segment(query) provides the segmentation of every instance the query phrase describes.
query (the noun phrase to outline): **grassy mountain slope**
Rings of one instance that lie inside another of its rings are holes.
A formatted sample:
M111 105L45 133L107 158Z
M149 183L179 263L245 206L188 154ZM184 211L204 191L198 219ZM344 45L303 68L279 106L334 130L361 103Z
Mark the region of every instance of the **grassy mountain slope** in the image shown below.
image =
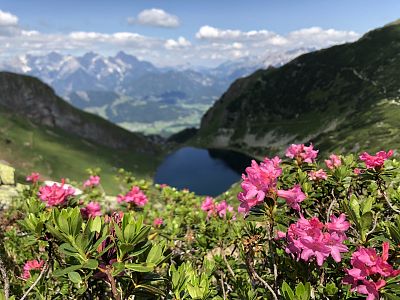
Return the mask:
M68 177L78 180L83 180L86 176L85 169L91 167L101 167L103 176L103 183L108 191L113 192L117 191L113 177L116 173L116 169L122 167L133 172L137 177L147 177L151 176L159 162L161 152L158 147L139 134L131 133L100 118L77 110L53 94L51 89L36 79L8 73L0 75L0 140L0 160L4 160L16 167L21 177L33 171L38 171L47 178L58 180L62 177Z
M383 148L400 146L398 138L400 109L400 26L397 22L370 32L365 35L357 42L341 45L303 55L281 67L258 71L246 78L237 80L211 109L204 115L196 142L214 147L230 148L257 155L282 151L289 143L313 141L322 151L350 150L367 149L372 151Z
M67 132L84 138L107 147L118 149L134 149L137 151L147 152L156 150L156 146L153 144L141 134L130 132L98 116L79 110L63 100L54 93L53 89L36 78L7 72L0 72L0 105L9 111L21 116L26 117L36 123L50 127L63 129Z

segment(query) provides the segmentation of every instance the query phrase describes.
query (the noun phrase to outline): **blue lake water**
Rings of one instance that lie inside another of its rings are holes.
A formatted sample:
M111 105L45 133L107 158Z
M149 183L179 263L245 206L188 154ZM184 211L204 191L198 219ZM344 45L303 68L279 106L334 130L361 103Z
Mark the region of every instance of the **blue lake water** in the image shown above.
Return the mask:
M161 165L157 169L154 181L160 184L164 183L179 189L187 188L197 194L202 195L216 196L226 191L231 185L239 180L246 167L250 165L251 158L242 154L232 151L208 149L202 149L190 147L184 147L167 156Z

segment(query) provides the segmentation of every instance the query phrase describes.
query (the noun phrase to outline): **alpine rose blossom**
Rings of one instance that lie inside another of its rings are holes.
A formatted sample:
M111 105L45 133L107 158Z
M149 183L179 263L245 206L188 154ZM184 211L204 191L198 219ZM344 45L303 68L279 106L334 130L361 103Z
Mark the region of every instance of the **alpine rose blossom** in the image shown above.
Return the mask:
M201 206L201 210L207 212L207 218L214 215L214 216L218 215L220 218L224 218L229 210L230 213L231 212L233 211L233 207L229 205L228 204L225 200L224 200L219 203L213 201L215 200L211 197L206 197Z
M233 211L233 207L227 204L227 203L224 199L223 201L217 204L216 207L216 212L219 216L221 218L225 217L227 212L227 211L231 212Z
M343 284L350 284L352 287L352 291L356 291L360 294L367 295L367 300L372 300L379 299L379 290L386 285L385 278L398 276L400 274L400 270L394 270L392 266L387 261L389 257L389 242L384 242L382 246L382 254L380 257L374 248L367 248L361 247L356 251L352 255L351 261L352 269L346 269L346 275L343 280Z
M366 152L362 153L359 157L361 160L365 162L367 168L370 169L379 169L383 167L385 161L393 155L393 150L389 150L388 152L382 151L377 152L374 156L369 154Z
M330 158L326 160L325 161L326 166L330 169L333 169L338 167L342 164L341 159L340 157L334 154L332 154L328 157Z
M308 175L309 175L309 179L314 181L325 180L327 179L327 175L325 171L322 169L321 169L317 171L310 171Z
M201 211L202 210L209 213L207 214L209 215L213 213L215 207L214 200L212 197L208 197L208 195L202 203L201 207Z
M243 213L248 213L251 208L263 202L265 198L275 193L276 188L277 178L282 174L282 170L279 165L281 161L278 156L271 159L267 158L259 164L254 160L252 161L251 166L246 168L246 174L242 174L242 181L241 185L243 192L238 194L238 199L241 203L238 210Z
M311 143L308 147L303 144L292 144L287 148L285 156L292 159L296 159L299 163L307 162L305 163L314 163L317 156L319 151L318 150L314 150L313 146Z
M66 203L69 198L75 194L75 190L70 186L69 185L65 185L65 179L62 179L62 181L60 185L56 183L54 183L51 185L40 186L39 190L38 195L40 199L44 202L46 202L46 206L53 206L62 205Z
M87 218L87 219L98 216L102 215L101 211L101 207L100 203L91 201L93 202L88 203L85 207L80 210L83 217Z
M155 220L154 218L153 225L155 227L161 227L159 226L163 225L163 219L161 218L156 218Z
M298 211L300 210L300 206L299 203L300 203L306 199L306 195L302 192L301 187L300 185L295 185L292 189L286 190L278 190L277 193L278 196L286 200L287 205L294 209Z
M350 227L350 224L347 220L346 222L346 218L345 214L341 213L339 217L337 217L333 215L330 216L330 222L326 223L326 228L331 231L342 232L343 232L347 231Z
M84 182L83 186L86 187L91 187L98 186L100 183L100 177L98 176L90 176L89 179Z
M120 204L120 202L133 203L137 206L139 207L143 207L148 201L148 199L145 194L141 191L139 187L135 186L133 186L130 191L129 191L124 195L119 195L117 196L117 200Z
M36 172L32 172L31 174L26 177L26 181L29 182L35 183L39 181L40 179L40 174Z
M308 220L301 215L297 222L289 226L286 236L288 243L286 249L285 248L286 253L291 254L297 258L306 261L313 259L316 261L318 266L322 266L325 260L330 256L337 262L341 262L341 253L348 252L348 247L342 243L347 238L344 232L337 233L337 232L328 230L325 224L323 224L316 216ZM283 238L283 232L278 235Z
M26 262L23 268L23 273L21 277L25 280L29 279L31 276L30 271L33 270L39 270L43 267L44 263L44 261L42 260L31 260Z

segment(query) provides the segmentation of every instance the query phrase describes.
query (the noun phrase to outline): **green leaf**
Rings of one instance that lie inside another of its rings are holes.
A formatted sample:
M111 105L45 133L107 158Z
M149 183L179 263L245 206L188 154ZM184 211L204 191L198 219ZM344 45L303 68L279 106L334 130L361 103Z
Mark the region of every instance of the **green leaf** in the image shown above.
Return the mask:
M82 280L80 274L78 272L72 271L74 272L69 272L68 275L69 278L73 283L78 284L76 283L81 283Z
M386 293L384 295L384 299L391 300L400 300L400 297L395 295L396 294Z
M163 259L163 252L164 246L159 244L155 244L151 249L148 254L146 261L148 263L152 263L156 264Z
M361 227L364 232L367 232L370 228L373 222L373 216L372 212L366 212L368 213L364 213L361 217L360 224L361 222Z
M354 195L352 195L350 199L350 204L349 202L351 210L353 211L357 218L360 218L360 207L357 197Z
M150 285L144 284L140 284L135 286L135 289L142 289L148 292L149 292L154 295L154 294L157 295L165 296L165 295L164 291L156 287Z
M373 198L372 197L368 197L363 203L363 205L362 210L363 214L370 212L372 209L373 202Z
M136 264L132 263L127 263L126 265L125 263L125 268L133 271L140 272L150 272L154 270L155 266L155 264L151 263Z
M295 289L296 295L298 298L303 299L303 295L305 292L305 288L303 284L304 283L299 283L296 287Z
M338 288L336 287L335 283L331 282L332 283L328 283L325 288L325 293L329 296L333 296L338 292Z
M285 298L285 300L294 300L294 298L295 296L293 291L289 285L284 281L281 288L282 290L283 295Z
M90 269L97 269L98 265L98 261L94 259L89 259L84 265L85 268Z
M63 276L68 273L74 271L81 269L83 266L79 264L80 265L75 265L62 269L58 269L53 272L53 275L57 277Z
M90 228L91 232L96 232L100 233L101 229L102 221L100 217L98 216L96 216L92 221L90 225L91 225Z

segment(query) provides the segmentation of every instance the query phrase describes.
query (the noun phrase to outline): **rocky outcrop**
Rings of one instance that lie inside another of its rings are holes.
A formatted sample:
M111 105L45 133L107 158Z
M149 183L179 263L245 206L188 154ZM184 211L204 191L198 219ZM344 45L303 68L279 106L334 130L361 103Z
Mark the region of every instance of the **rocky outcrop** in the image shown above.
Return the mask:
M23 190L23 186L15 183L15 170L11 167L0 162L0 210L7 208L10 204L12 200L19 196L19 192Z
M108 147L118 149L134 149L138 152L145 152L155 150L155 145L147 139L143 135L130 132L111 123L102 118L79 110L75 108L56 95L50 87L39 80L33 77L6 72L0 72L0 108L3 107L8 111L27 118L38 124L61 129L69 133Z

